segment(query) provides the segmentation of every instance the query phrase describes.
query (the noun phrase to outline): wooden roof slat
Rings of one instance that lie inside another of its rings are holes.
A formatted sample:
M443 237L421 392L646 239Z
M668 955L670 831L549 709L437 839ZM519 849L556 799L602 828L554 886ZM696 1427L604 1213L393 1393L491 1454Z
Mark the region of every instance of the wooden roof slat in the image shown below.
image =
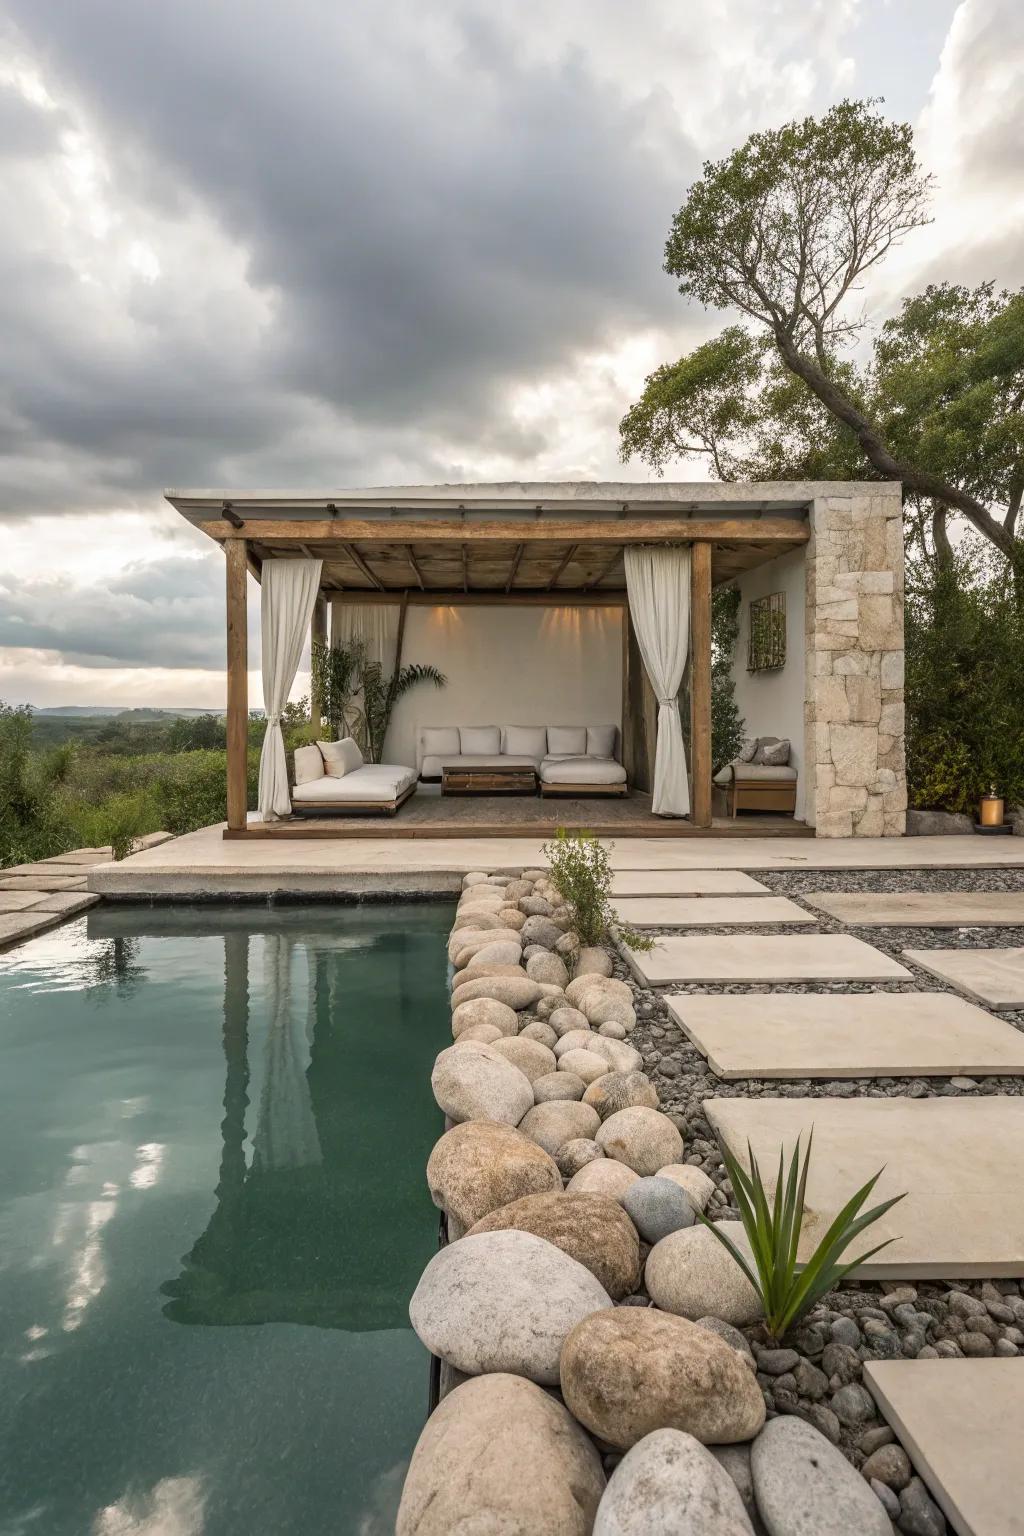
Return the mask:
M421 571L416 559L413 548L411 544L406 544L405 549L406 557L411 568L416 578L421 590L425 589L424 579Z
M510 571L508 575L505 587L506 593L510 592L515 581L516 575L523 557L525 545L522 541L517 546Z
M369 567L359 552L352 543L343 540L343 548L350 559L378 591L385 591L384 585Z
M579 547L579 544L572 544L568 548L548 582L548 590L554 589L559 579L576 554Z

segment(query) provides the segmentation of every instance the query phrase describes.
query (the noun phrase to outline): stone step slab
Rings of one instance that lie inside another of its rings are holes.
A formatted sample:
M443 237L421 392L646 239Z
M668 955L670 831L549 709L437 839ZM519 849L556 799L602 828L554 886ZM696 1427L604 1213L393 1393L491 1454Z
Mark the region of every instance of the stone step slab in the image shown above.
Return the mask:
M611 891L612 898L639 896L726 896L733 895L750 896L771 894L769 888L743 872L725 869L693 870L656 869L648 871L621 871L613 875Z
M865 1364L863 1379L957 1536L1024 1536L1024 1460L1020 1453L1024 1421L1024 1362L1018 1359L979 1358L942 1360L873 1361Z
M797 935L740 935L668 936L657 939L650 953L627 951L627 962L644 984L661 985L672 982L711 983L718 982L777 983L837 980L880 981L910 978L910 971L875 948L850 935L801 934Z
M53 913L40 913L29 910L21 913L0 915L0 949L5 949L31 938L60 922L61 915Z
M1024 947L1017 948L947 949L904 949L903 956L911 963L988 1007L1001 1012L1024 1009Z
M0 890L0 914L9 915L31 907L43 898L39 892L32 890Z
M810 905L849 925L856 926L880 926L954 928L969 926L1024 926L1024 891L964 892L944 892L854 893L815 892L804 898Z
M85 876L80 874L73 876L39 874L33 875L14 875L6 874L0 881L0 890L24 891L35 891L41 893L70 889L85 889L87 884Z
M39 899L29 910L32 914L43 913L54 913L66 918L85 910L99 902L101 898L97 895L84 891L63 891L42 895Z
M741 1098L704 1100L704 1111L720 1142L748 1167L748 1138L772 1194L781 1145L790 1153L798 1135L814 1134L799 1258L806 1261L849 1196L881 1169L870 1204L902 1193L906 1196L860 1236L846 1255L851 1259L890 1237L895 1240L857 1272L864 1279L967 1278L1019 1277L1024 1274L1024 1210L1016 1171L1024 1165L1024 1096L996 1095L958 1098L819 1098L811 1099Z
M943 992L885 993L866 994L674 994L665 998L670 1012L721 1078L807 1078L1024 1075L1024 1033L959 997Z
M637 927L749 926L763 924L816 924L816 916L785 897L766 895L759 897L731 896L709 896L687 897L662 896L630 898L616 902L616 912L622 921Z

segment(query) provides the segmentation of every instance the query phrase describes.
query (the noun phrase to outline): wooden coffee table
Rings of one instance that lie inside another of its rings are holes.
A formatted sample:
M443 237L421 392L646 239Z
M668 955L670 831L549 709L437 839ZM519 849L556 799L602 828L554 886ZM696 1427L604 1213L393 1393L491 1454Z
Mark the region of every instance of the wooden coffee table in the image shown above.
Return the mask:
M504 794L513 795L535 795L537 791L537 774L535 768L519 766L442 766L442 795Z

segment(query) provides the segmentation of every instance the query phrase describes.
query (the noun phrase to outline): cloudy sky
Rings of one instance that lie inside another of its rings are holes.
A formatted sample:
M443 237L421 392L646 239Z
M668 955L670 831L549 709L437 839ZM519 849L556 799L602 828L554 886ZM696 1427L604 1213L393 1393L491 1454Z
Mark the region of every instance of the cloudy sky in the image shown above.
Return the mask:
M876 318L930 279L1024 281L1021 70L1024 66L1024 10L1017 0L516 0L173 0L0 0L0 699L45 704L223 705L222 560L161 501L164 486L287 487L516 478L647 478L642 467L617 465L617 422L651 368L714 333L724 320L684 304L660 266L668 224L705 158L724 155L749 133L850 96L884 95L890 115L915 123L920 154L939 180L934 222L890 259L868 298Z

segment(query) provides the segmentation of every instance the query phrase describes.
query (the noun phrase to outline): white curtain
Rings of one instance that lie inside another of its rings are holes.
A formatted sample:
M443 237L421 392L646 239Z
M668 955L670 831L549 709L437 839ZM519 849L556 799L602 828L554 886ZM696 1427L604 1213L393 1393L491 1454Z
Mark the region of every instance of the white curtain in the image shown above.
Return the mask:
M323 1161L312 1107L308 1077L312 1045L312 1017L305 1027L299 1022L294 1004L297 989L293 975L293 941L286 933L269 933L264 940L268 973L269 1020L264 1059L264 1073L253 1145L253 1168L267 1171L317 1166Z
M652 806L655 815L684 816L689 812L690 804L685 751L678 704L678 694L687 658L690 598L690 550L688 546L637 546L625 550L625 569L629 609L646 671L658 699L659 710Z
M346 645L357 638L365 644L369 661L379 663L386 678L395 669L399 608L397 604L347 604L343 598L331 600L331 640L333 645Z
M272 822L292 812L287 779L287 764L280 721L301 657L319 587L322 565L320 560L269 559L264 562L261 577L262 678L267 727L260 759L258 805L261 820Z

